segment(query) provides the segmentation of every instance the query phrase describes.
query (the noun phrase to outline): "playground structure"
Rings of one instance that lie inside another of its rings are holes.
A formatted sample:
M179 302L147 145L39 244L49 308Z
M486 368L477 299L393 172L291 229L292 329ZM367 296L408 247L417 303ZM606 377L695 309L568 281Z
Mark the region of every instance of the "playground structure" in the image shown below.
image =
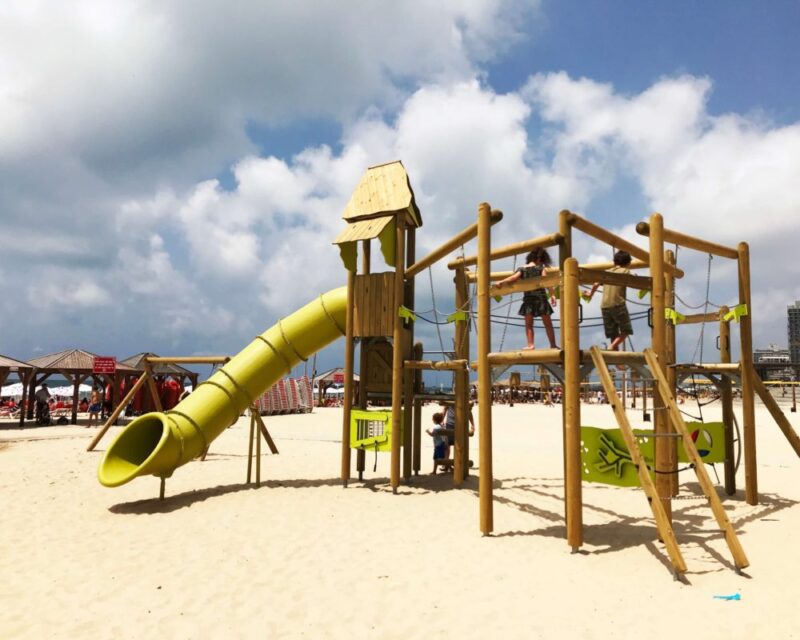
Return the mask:
M739 381L742 390L745 493L748 504L757 504L754 395L759 394L799 456L800 439L754 373L752 358L752 317L748 245L729 248L665 228L659 213L637 226L637 232L649 239L649 252L572 212L559 212L557 232L492 250L491 229L504 215L483 202L475 222L418 261L415 255L415 233L423 222L402 163L396 162L368 169L343 213L347 226L336 240L347 271L347 286L328 293L278 323L231 360L171 412L146 414L132 422L108 448L97 475L105 486L118 486L140 475L154 474L162 479L197 456L275 380L339 336L345 336L345 365L340 479L346 487L352 473L352 451L356 451L356 469L361 479L367 451L390 451L390 484L394 493L420 469L421 401L446 399L455 403L454 456L450 463L455 487L463 485L469 468L469 370L477 369L478 393L480 531L486 536L493 531L492 417L491 408L492 368L517 364L544 365L562 384L566 535L573 552L583 544L580 384L595 369L600 377L676 575L687 571L671 525L671 501L677 494L677 440L681 442L739 571L749 565L674 398L680 376L704 375L721 389L725 438L725 489L731 495L735 490L733 458L733 410L731 384ZM651 346L635 353L580 349L580 286L597 282L650 292ZM492 352L490 298L544 287L559 287L561 303L561 348ZM422 344L414 344L415 276L477 237L478 254L449 261L455 284L455 312L447 319L455 324L455 347L445 360L426 360ZM684 277L667 243L738 261L739 300L732 310L682 316L675 311L675 280ZM644 460L608 367L625 366L638 372L641 382L654 389L654 466ZM675 334L677 324L713 322L720 326L720 363L676 363ZM490 271L492 261L528 252L535 247L558 247L558 270L500 288L491 284L509 274ZM580 231L614 248L627 250L635 259L632 268L648 270L648 276L610 272L613 263L579 264L572 252L573 231ZM455 392L447 398L421 393L421 370L453 371ZM739 321L741 361L730 362L730 320ZM395 270L373 273L371 241L377 238L383 258ZM477 320L477 355L470 360L470 329L473 301ZM354 394L355 342L361 341L359 398ZM392 403L389 411L371 411L368 406L380 399Z

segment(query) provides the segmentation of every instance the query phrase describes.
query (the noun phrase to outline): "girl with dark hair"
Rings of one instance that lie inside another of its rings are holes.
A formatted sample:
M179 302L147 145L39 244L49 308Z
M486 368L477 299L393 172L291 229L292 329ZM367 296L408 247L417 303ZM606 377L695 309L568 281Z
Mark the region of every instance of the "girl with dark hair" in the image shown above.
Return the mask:
M552 289L541 288L524 292L523 301L518 313L525 317L525 327L527 343L526 349L534 349L534 317L541 317L551 348L557 348L554 329L551 317L556 300ZM516 270L512 275L497 283L498 287L515 282L521 279L529 279L544 275L558 269L548 269L552 263L551 259L547 251L541 247L536 247L526 257L526 265Z

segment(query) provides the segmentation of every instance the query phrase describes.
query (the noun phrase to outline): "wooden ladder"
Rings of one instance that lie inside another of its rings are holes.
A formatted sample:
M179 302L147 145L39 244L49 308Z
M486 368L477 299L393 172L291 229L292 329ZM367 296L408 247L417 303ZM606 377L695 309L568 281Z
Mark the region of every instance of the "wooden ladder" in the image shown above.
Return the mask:
M669 519L658 495L647 465L641 453L626 413L625 408L621 402L604 358L598 346L591 346L591 355L608 399L613 409L623 437L637 471L641 485L645 493L654 516L657 528L661 539L664 543L676 576L685 573L687 568L676 539Z
M645 360L656 384L673 426L682 439L685 451L694 470L701 488L709 501L710 507L717 522L725 536L725 540L731 552L737 573L749 566L749 562L740 543L737 535L725 512L724 507L705 469L704 463L697 450L677 405L671 388L658 362L657 354L650 348L644 348L644 354Z

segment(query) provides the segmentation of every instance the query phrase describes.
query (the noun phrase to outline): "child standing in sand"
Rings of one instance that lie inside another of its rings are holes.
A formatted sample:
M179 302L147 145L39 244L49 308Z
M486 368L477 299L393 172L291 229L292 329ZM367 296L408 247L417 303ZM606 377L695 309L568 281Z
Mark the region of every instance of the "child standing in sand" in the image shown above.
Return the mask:
M610 341L610 350L617 351L629 336L633 334L632 326L626 303L626 286L605 284L603 288L603 294L601 306L605 335ZM630 271L628 267L632 261L631 256L628 252L620 250L614 254L614 265L609 272L628 274ZM601 284L595 282L590 292L590 298Z
M552 289L541 288L531 291L524 292L523 301L518 314L524 316L527 345L524 349L534 349L534 317L541 317L551 348L557 348L552 318L553 308L557 303ZM546 274L552 262L548 253L544 248L536 247L526 257L526 265L516 270L512 275L497 283L498 287L515 282L521 279L528 279L538 277Z
M434 413L432 418L434 425L432 429L425 430L427 434L433 437L434 448L433 459L433 468L432 475L437 472L438 465L437 461L445 459L447 447L447 437L443 423L444 417L442 413Z

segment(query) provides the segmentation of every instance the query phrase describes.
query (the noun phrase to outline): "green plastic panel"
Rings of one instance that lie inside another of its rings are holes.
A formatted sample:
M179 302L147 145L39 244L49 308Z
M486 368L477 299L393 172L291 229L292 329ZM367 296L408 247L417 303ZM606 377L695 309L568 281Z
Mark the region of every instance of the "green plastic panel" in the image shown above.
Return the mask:
M606 429L584 426L581 430L581 446L582 476L584 481L608 484L619 486L640 486L638 475L626 445L619 429ZM724 425L720 422L711 423L687 422L687 427L694 441L699 454L707 464L724 462ZM653 467L655 438L652 430L633 429L640 450L648 466ZM678 442L678 459L681 464L689 463L681 438Z
M392 420L391 411L351 409L350 432L350 448L375 450L383 452L391 452ZM402 439L402 410L401 412L401 441Z

